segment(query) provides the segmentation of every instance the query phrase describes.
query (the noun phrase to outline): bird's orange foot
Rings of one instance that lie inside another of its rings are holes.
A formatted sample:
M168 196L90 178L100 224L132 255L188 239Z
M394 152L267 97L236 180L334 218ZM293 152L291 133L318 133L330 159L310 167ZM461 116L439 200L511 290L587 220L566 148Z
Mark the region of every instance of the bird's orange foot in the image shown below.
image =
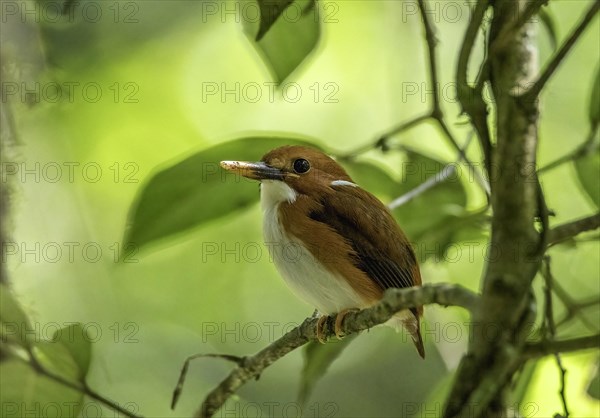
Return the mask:
M360 310L360 309L355 308L351 308L349 309L345 309L339 312L336 316L335 325L334 329L336 337L340 340L344 337L344 334L341 329L342 325L342 323L346 315L350 312L356 312Z
M316 327L316 334L317 338L320 343L325 344L326 342L325 335L324 337L326 323L329 317L328 315L323 315L318 318L318 321Z

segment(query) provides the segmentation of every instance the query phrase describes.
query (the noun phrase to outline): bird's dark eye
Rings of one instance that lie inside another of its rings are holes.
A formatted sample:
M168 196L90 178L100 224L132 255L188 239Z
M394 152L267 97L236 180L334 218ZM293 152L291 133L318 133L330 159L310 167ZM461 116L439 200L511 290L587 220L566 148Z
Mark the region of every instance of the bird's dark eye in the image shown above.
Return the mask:
M296 159L293 164L293 168L296 173L301 174L306 173L310 168L310 163L305 159L299 158L301 159Z

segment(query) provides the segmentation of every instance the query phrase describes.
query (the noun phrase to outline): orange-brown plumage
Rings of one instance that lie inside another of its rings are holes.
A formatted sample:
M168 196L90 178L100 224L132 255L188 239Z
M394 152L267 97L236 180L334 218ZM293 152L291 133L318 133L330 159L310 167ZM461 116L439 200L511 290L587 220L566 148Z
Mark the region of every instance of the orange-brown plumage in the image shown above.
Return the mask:
M257 165L240 166L235 162L223 162L224 167L242 172L245 176L261 180L261 200L263 205L265 240L274 242L297 243L303 252L299 260L287 260L274 249L275 263L284 278L300 295L328 315L344 309L367 307L377 302L387 288L421 286L421 276L413 249L387 207L371 194L357 186L341 166L332 159L319 151L307 147L285 146L268 152ZM398 314L403 325L411 334L420 355L425 356L420 332L419 319L422 314L422 307ZM306 273L320 276L306 280ZM335 294L337 285L340 289L339 297ZM314 283L316 289L306 289Z

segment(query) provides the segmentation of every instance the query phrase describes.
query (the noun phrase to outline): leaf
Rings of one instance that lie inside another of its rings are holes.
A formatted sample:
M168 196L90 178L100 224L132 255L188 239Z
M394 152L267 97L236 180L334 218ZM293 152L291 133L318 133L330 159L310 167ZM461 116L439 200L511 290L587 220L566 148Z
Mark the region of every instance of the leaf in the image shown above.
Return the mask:
M28 365L18 359L7 359L2 362L0 377L0 403L3 417L28 417L37 416L60 417L79 417L84 404L84 397L83 393L72 389L38 374Z
M0 283L0 338L3 342L13 340L19 343L24 347L31 346L26 335L34 335L30 322L26 315L14 297L8 286Z
M257 0L260 12L260 23L259 30L254 40L259 41L267 32L288 6L294 2L294 0Z
M299 395L299 404L304 405L308 400L316 383L325 375L329 367L341 354L346 347L353 341L357 334L346 336L343 340L331 341L325 344L312 341L303 348L304 362L304 366L301 375L301 379Z
M423 261L432 256L443 256L451 243L457 241L465 225L469 225L472 233L482 232L482 222L485 218L483 214L477 216L467 213L465 208L467 200L466 193L458 175L456 171L445 180L440 182L412 199L405 204L393 210L394 215L414 246L419 258ZM407 158L402 167L402 179L395 191L397 198L418 187L428 180L438 175L445 167L444 163L413 151L407 151Z
M260 26L256 29L256 23L248 19L243 19L245 31L250 38L272 74L275 81L280 84L296 69L315 48L320 37L320 30L319 13L314 0L277 0L278 4L287 4L283 9L280 5L277 10L281 10L280 14L271 18L274 13L269 12L268 19L261 19ZM269 3L274 4L273 0Z
M553 50L556 50L558 45L558 38L557 33L556 20L552 11L549 7L543 7L539 9L538 15L540 18L543 25L549 36L551 44Z
M53 336L52 341L55 343L62 344L66 349L78 367L78 377L82 382L88 372L91 360L91 341L85 330L80 323L76 323L64 328L57 330Z
M600 147L597 143L595 146L595 150L583 157L578 159L574 162L579 181L585 191L597 208L600 207L600 183L597 178L600 178Z
M595 130L600 122L600 66L597 71L592 92L590 99L589 112L589 118L592 130Z
M258 183L222 170L219 164L221 160L259 160L264 153L276 147L288 144L299 144L316 146L303 139L280 137L248 137L220 144L193 154L183 160L157 171L138 193L130 212L124 240L126 247L138 249L158 240L185 232L204 223L221 217L249 206L259 199Z
M81 375L79 366L67 347L63 343L48 341L41 341L34 346L34 352L38 361L41 363L44 368L52 372L61 376L67 380L74 382L81 381Z

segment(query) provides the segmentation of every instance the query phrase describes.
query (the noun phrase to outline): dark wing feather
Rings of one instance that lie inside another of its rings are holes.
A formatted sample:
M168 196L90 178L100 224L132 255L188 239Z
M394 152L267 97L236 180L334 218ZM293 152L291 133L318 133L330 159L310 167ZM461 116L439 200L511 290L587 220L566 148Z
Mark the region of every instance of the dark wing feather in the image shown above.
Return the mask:
M355 265L369 276L381 289L410 287L420 284L420 278L417 264L413 249L389 212L381 202L367 192L359 188L350 186L335 186L336 193L332 195L326 195L321 201L318 210L312 211L309 215L312 219L326 224L347 240L355 252Z

